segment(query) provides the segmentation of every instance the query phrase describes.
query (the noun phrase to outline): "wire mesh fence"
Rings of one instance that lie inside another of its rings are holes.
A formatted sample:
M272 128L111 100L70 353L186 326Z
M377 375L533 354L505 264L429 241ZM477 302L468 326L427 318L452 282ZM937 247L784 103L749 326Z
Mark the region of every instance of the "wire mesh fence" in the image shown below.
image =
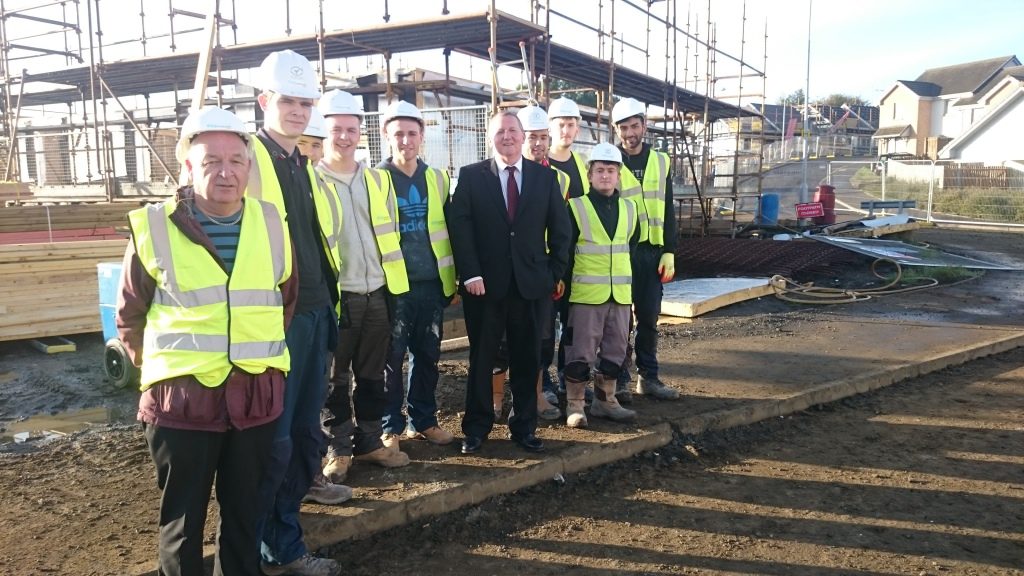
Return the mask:
M980 163L972 163L917 161L890 161L884 164L861 168L850 182L865 193L883 200L914 200L927 219L940 222L968 222L997 225L1024 225L1024 166L986 166Z

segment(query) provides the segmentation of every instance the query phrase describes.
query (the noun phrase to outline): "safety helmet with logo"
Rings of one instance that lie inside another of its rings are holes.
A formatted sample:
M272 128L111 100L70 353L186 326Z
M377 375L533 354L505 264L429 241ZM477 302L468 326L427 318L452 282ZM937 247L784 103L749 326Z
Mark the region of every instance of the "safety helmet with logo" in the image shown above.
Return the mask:
M624 98L618 102L613 106L611 115L613 124L618 124L623 121L634 116L646 116L646 110L643 104L634 98Z
M312 108L309 120L306 128L302 134L305 136L322 139L326 139L328 135L324 117L318 109Z
M605 141L594 146L590 153L588 161L588 168L594 161L599 161L611 163L622 164L622 156L620 150L615 146Z
M524 131L548 130L548 115L540 106L530 105L521 109L516 113L523 126Z
M416 106L409 102L402 100L396 100L386 106L382 114L382 127L392 120L398 118L408 118L416 121L422 126L425 121L421 112Z
M321 114L326 117L333 115L352 115L362 117L364 113L362 106L353 95L348 92L337 89L333 89L325 93L318 103L317 107Z
M283 50L270 53L262 62L257 72L256 83L258 88L297 98L317 99L321 97L318 78L312 65L307 58L291 50Z
M230 132L239 135L248 148L250 144L249 136L244 122L233 113L218 107L208 106L191 113L185 120L182 125L180 137L176 147L176 157L179 163L184 163L194 138L200 134L208 132Z
M547 114L550 119L565 117L574 117L580 119L582 118L578 105L571 99L565 97L561 97L551 102Z

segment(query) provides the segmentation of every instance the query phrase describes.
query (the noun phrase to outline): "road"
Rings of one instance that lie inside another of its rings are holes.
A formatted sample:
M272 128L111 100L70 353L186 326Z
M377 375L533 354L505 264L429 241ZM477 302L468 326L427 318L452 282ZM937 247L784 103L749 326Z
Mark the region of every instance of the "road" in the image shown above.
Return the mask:
M666 449L488 502L484 505L388 532L357 543L339 545L331 552L345 564L345 574L383 574L397 572L478 576L482 574L582 574L586 575L693 574L937 575L942 574L1022 575L1024 554L1024 348L906 382L881 391L764 424L698 438L681 439Z

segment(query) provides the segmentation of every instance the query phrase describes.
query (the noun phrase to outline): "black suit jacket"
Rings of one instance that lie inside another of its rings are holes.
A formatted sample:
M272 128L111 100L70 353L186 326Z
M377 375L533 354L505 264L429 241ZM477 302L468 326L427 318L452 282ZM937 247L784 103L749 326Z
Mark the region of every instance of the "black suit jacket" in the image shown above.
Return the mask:
M447 224L459 279L465 280L478 276L483 277L486 299L500 299L506 296L513 281L523 299L549 298L557 281L561 279L567 266L570 225L568 211L559 189L555 172L551 169L524 158L521 190L515 219L510 223L495 161L491 159L462 167L447 215Z

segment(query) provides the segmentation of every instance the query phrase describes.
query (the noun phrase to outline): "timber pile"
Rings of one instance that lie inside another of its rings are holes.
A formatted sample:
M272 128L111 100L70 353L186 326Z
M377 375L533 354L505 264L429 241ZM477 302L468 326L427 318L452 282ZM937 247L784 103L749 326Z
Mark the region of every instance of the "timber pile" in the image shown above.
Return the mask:
M0 245L0 341L47 337L101 331L97 271L96 264L100 262L121 261L128 240L99 240L91 241Z
M11 206L0 208L0 244L73 240L86 240L113 239L117 237L116 228L125 228L127 224L127 213L138 207L138 203L103 203L99 204L37 206Z

